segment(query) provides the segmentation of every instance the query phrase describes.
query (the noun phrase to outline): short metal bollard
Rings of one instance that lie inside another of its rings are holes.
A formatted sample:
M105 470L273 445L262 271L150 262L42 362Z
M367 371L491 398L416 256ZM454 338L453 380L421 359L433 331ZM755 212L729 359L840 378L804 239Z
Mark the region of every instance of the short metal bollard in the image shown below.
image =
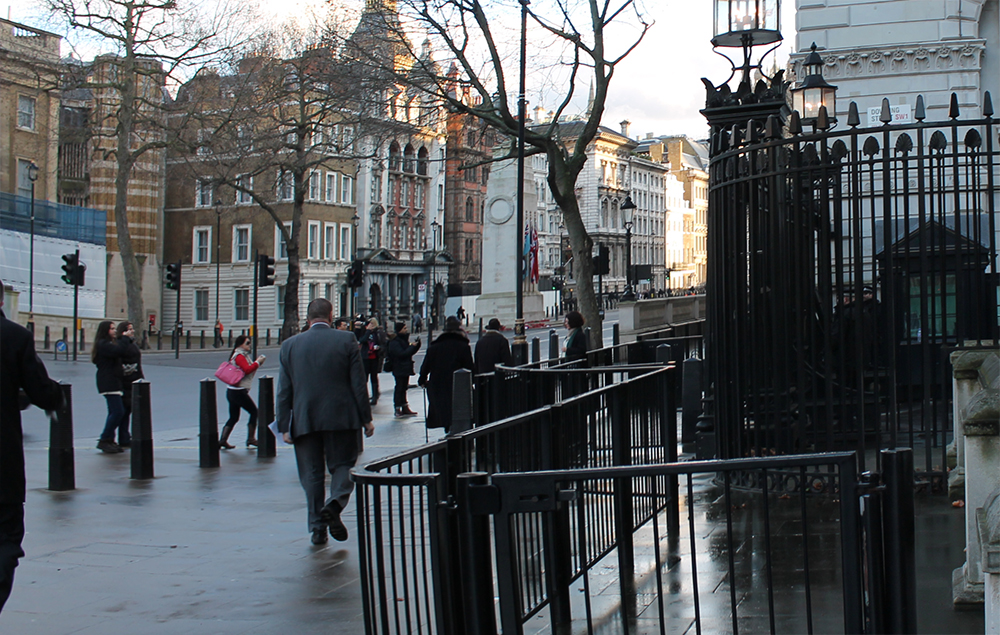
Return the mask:
M131 479L154 479L153 443L151 413L151 383L141 378L132 383L132 440L130 452L131 456Z
M532 363L536 363L541 361L541 350L540 339L537 337L533 337L531 343L531 359Z
M257 431L257 458L271 458L276 456L276 440L268 425L275 419L274 410L274 378L270 376L263 376L259 380Z
M50 328L47 324L44 329L44 338L43 349L48 350L51 344L50 341Z
M233 338L232 329L230 329L229 332L228 342L228 346L231 350L233 347Z
M157 350L162 350L162 331L157 331Z
M68 331L67 327L63 327L62 341L67 342L69 341L68 335Z
M75 489L75 469L73 439L72 404L72 385L64 383L60 384L63 396L63 405L50 418L49 475L49 482L48 489L52 491L65 491Z
M557 332L555 329L549 329L549 349L548 358L550 361L550 366L553 361L557 361L560 356L560 351L559 340Z
M473 375L472 371L465 369L454 370L453 378L452 424L448 432L452 434L467 431L472 427L473 407Z
M205 347L205 331L201 329L200 334L200 349L204 349Z
M271 330L269 327L266 331L265 340L265 344L266 346L270 346L271 340Z
M85 329L81 328L79 330L79 350L84 351L86 347L85 342Z
M191 345L191 332L192 331L188 330L186 336L186 349L190 351Z
M216 383L214 379L207 378L200 381L199 434L199 468L214 468L220 466L220 449L217 410L216 395Z

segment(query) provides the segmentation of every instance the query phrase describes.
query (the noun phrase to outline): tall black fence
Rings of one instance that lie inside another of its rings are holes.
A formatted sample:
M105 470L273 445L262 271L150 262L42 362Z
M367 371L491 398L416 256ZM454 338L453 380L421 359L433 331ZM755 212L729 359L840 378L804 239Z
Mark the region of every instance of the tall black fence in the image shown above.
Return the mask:
M903 446L921 449L916 469L940 478L946 470L946 447L951 435L949 349L970 340L997 340L997 227L998 189L997 126L987 94L983 119L962 121L954 95L949 122L926 122L922 100L914 108L915 123L862 129L855 104L841 128L807 134L772 117L765 126L716 131L713 135L708 220L708 302L706 342L716 453L721 458L856 449L862 463L877 458L876 449ZM891 121L885 102L882 121Z

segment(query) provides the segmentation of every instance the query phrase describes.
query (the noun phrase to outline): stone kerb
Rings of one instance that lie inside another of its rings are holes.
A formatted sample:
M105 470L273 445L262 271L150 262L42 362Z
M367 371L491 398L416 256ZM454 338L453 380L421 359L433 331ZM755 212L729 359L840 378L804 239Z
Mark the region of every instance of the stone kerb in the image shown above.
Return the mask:
M1000 349L972 349L952 352L954 392L953 408L956 444L956 456L955 479L949 478L951 488L957 481L964 480L964 492L966 519L966 563L953 572L953 601L956 605L981 604L984 600L984 584L982 552L978 519L979 512L991 502L990 498L1000 487L1000 471L996 468L1000 461Z

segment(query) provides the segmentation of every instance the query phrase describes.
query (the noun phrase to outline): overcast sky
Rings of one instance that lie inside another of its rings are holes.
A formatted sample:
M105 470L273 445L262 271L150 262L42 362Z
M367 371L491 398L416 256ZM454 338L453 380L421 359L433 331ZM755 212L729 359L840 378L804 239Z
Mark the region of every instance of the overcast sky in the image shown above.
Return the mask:
M729 63L711 50L713 0L639 0L646 16L655 23L639 46L618 68L612 82L603 124L617 130L623 118L631 121L631 137L642 138L646 133L663 134L687 134L696 138L707 137L707 127L699 111L704 106L705 90L700 78L706 77L718 85L730 75ZM31 8L30 0L0 0L0 14L15 21L46 28L37 11ZM321 4L320 0L262 0L265 11L277 18L300 14L309 6ZM786 43L777 51L779 67L783 67L794 39L794 1L788 0L782 8L781 28ZM542 103L545 108L553 108L555 104ZM354 0L362 8L364 0ZM773 53L766 64L770 68ZM581 94L584 105L587 97Z

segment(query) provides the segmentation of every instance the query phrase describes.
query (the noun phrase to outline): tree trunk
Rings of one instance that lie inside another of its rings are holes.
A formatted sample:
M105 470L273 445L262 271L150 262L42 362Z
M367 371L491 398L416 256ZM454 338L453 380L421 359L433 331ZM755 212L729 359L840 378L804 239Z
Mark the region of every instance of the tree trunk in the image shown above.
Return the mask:
M136 100L136 79L135 60L130 50L123 62L121 84L121 101L118 112L117 141L116 154L117 170L115 186L116 196L114 210L118 247L123 268L126 290L129 320L135 325L143 325L145 322L141 272L132 243L127 216L128 208L128 190L130 177L135 161L130 145L133 135Z
M301 275L300 267L299 244L297 227L298 223L293 221L290 238L286 241L288 260L288 275L285 290L285 302L282 329L282 338L286 339L300 332L299 309L299 290Z

